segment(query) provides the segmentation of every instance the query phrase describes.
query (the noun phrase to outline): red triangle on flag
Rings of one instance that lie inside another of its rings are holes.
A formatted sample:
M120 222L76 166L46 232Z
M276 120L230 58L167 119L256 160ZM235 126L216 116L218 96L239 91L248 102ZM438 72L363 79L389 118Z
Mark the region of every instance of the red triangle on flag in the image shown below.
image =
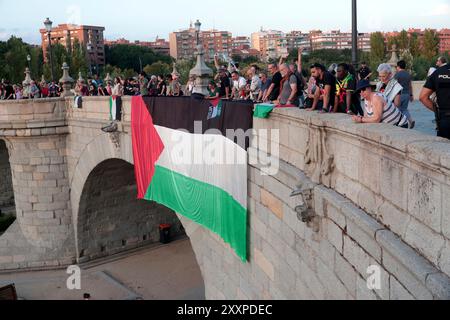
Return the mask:
M132 139L135 174L138 191L138 199L144 199L145 195L154 175L156 164L164 149L164 145L153 123L152 117L142 97L140 96L133 96L131 106L131 117Z

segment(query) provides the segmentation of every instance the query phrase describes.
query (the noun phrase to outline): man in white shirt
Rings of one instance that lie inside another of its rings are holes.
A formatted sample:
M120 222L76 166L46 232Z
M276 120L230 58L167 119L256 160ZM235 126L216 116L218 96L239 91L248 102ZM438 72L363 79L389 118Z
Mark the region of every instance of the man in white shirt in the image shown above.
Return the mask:
M240 76L238 72L236 72L236 71L232 73L233 86L232 91L232 95L233 99L237 100L241 99L245 99L246 95L245 91L247 84L247 82L245 78Z
M249 79L251 80L251 83L248 89L249 98L252 100L256 101L257 100L261 90L262 84L261 79L256 74L257 70L253 65L249 70L247 74Z

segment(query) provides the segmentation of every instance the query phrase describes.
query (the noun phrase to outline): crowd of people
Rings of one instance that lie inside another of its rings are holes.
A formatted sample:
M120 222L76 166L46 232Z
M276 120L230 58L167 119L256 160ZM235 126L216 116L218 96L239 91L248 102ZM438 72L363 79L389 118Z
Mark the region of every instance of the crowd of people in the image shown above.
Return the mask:
M27 87L21 84L11 84L8 80L2 79L0 83L0 100L11 100L30 99L43 98L56 97L60 96L62 90L60 86L53 81L49 83L45 81L38 82L32 79Z
M289 65L282 57L278 63L270 63L266 71L259 68L256 64L247 68L245 72L240 72L238 64L221 64L217 54L214 60L217 73L209 85L207 99L251 100L257 103L271 103L277 105L298 107L310 111L317 111L323 113L345 113L351 115L354 121L360 123L387 123L406 128L414 128L415 122L408 110L409 103L415 100L412 87L412 76L407 70L406 61L398 61L396 73L391 65L383 63L377 69L378 81L375 87L370 81L373 73L365 62L361 63L360 67L357 71L351 64L345 63L334 64L329 68L317 63L310 65L309 75L303 74L302 56L303 52L299 48L297 60ZM96 75L86 81L80 78L76 83L74 90L77 96L172 96L176 97L196 95L196 80L191 76L185 85L181 85L179 73L175 71L168 75L148 75L141 71L137 77L126 79L117 76L113 81L104 81ZM14 99L56 97L61 94L61 86L54 82L49 83L32 81L26 90L20 85L12 85L5 79L0 84L0 99ZM439 57L436 67L430 70L430 75L448 65L445 57ZM424 96L420 99L431 110L436 111L436 105ZM435 92L439 89L432 85L429 79L426 88ZM445 112L440 117L447 117ZM448 100L440 103L448 104Z
M131 96L135 95L154 96L182 96L183 92L178 73L174 73L166 76L162 75L149 77L142 71L137 77L126 79L118 77L111 81L104 81L97 75L87 79L87 81L81 78L76 81L74 88L74 93L79 96ZM32 79L28 85L22 84L11 84L8 80L2 79L0 83L0 100L13 100L30 99L59 97L62 92L62 85L55 82L46 82L44 79L39 82Z

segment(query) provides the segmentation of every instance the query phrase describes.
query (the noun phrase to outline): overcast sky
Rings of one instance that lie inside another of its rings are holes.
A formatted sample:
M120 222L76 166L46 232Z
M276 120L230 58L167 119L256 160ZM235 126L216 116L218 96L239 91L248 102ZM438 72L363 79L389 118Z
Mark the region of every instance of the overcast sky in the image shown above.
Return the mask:
M105 36L108 40L124 37L130 40L153 40L156 36L167 38L169 33L189 26L190 21L198 19L202 22L202 29L209 29L213 28L230 31L235 35L249 35L263 27L267 29L275 29L284 31L320 29L324 30L339 29L346 31L351 31L351 0L327 0L315 1L283 0L279 1L253 0L228 0L224 1L182 0L157 1L153 0L128 0L124 1L110 0L45 1L15 0L0 0L0 40L6 40L12 35L20 36L27 42L39 44L40 40L39 29L43 27L43 22L47 16L56 24L69 23L104 26L106 29ZM450 0L359 0L359 32L402 30L410 27L427 28L450 28Z

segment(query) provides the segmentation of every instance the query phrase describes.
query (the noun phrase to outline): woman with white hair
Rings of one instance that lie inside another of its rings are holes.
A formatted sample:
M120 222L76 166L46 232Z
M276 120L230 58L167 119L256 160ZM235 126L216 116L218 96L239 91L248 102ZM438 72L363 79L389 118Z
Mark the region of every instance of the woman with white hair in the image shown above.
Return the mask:
M389 103L394 103L395 107L400 107L401 103L401 95L403 88L397 80L395 79L391 65L387 64L388 63L384 63L379 66L377 70L379 74L380 81L376 87L376 92L383 93Z

